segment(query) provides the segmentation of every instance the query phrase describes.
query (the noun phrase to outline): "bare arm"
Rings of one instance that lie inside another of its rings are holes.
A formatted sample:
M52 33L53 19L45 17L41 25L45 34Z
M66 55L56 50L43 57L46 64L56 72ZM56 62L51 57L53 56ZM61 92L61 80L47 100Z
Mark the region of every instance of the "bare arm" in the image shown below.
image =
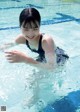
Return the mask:
M24 44L26 42L25 39L25 37L24 39L22 35L18 35L17 38L8 43L6 43L0 46L0 50L4 51L5 49L15 46L19 44Z
M26 43L26 39L22 36L24 35L20 35L15 39L15 43L18 44L25 44Z
M42 48L44 49L45 53L45 57L47 62L46 65L49 69L54 69L56 66L56 55L55 51L56 47L54 41L52 37L48 35L45 35L42 42Z

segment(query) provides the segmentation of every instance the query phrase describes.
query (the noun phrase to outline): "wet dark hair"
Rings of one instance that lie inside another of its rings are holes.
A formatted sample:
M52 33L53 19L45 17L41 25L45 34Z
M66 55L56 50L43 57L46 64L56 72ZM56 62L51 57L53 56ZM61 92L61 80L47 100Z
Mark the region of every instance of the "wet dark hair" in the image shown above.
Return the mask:
M25 10L24 8L20 14L19 19L20 28L22 25L22 23L24 28L28 22L29 23L31 27L31 22L33 22L37 28L38 26L39 25L40 27L41 18L40 14L37 9L33 8L25 8ZM36 22L37 22L37 23L36 24ZM24 24L23 25L23 23L24 23ZM38 22L38 25L37 24Z

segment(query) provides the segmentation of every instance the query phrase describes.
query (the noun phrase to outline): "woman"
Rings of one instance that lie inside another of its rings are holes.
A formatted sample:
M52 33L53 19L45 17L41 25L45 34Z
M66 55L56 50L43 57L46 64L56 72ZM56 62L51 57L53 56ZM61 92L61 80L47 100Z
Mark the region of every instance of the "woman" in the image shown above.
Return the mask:
M6 54L7 60L11 63L16 63L23 62L40 68L53 69L55 68L57 64L63 63L69 58L67 54L64 53L64 50L63 50L58 47L57 48L53 39L50 35L40 33L40 29L41 19L40 13L34 8L27 8L23 10L22 11L20 14L19 20L20 24L20 29L21 27L22 34L18 35L18 36L13 43L6 44L6 47L8 47L18 44L25 44L31 51L39 54L39 55L36 60L31 57L29 57L26 53L26 55L23 53L19 51L13 51L5 52Z

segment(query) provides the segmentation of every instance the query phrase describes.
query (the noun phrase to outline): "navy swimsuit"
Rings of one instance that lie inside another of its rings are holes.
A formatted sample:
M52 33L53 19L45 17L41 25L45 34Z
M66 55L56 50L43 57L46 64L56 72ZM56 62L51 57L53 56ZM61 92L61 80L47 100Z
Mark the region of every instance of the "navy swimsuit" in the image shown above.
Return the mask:
M30 46L28 41L26 39L26 44L29 49L33 52L40 54L39 55L36 60L40 62L46 62L45 53L45 52L42 47L42 42L41 44L42 40L42 34L40 37L39 43L38 50L32 49ZM65 63L65 61L70 57L68 55L63 52L65 51L60 48L58 46L55 51L56 53L57 59L57 63Z

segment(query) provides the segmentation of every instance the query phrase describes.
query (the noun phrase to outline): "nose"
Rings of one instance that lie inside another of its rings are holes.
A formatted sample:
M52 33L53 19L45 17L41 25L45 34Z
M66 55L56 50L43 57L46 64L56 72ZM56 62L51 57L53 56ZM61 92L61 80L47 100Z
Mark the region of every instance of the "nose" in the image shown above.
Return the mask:
M36 34L35 33L31 28L28 33L27 32L28 37L32 37Z

